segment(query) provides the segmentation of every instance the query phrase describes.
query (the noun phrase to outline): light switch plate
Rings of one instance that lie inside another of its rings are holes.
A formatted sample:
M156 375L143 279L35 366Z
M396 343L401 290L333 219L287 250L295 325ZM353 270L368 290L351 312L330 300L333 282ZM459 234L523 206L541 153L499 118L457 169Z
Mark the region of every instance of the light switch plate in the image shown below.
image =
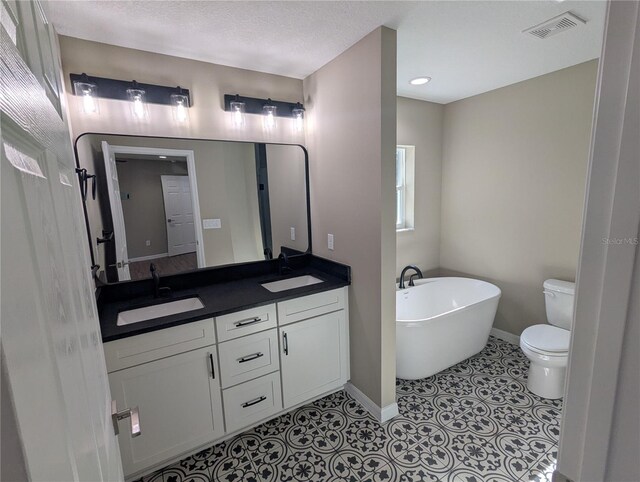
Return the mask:
M327 237L328 245L328 249L330 250L334 250L334 235L332 234L328 234L328 239Z
M221 228L221 220L219 219L203 219L203 228L206 229L217 229Z
M290 230L290 236L292 241L295 241L296 238L295 233L295 227L291 227Z

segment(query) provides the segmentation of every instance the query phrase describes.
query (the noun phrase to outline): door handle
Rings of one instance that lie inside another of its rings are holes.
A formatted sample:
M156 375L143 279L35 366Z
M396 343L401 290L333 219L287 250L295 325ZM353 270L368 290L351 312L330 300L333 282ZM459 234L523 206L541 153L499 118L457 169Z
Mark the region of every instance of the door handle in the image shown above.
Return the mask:
M115 435L119 435L119 426L118 422L126 418L130 418L131 437L134 438L141 435L141 429L138 405L132 408L128 408L120 411L117 410L117 404L116 400L112 400L112 406L111 413L114 430Z
M127 266L132 262L128 261L118 261L118 262L114 264L110 264L107 266L112 267L123 268Z
M283 332L283 350L285 355L288 355L289 351L288 346L288 339L286 331L284 334Z
M167 219L167 222L170 222L168 223L172 222L172 219Z

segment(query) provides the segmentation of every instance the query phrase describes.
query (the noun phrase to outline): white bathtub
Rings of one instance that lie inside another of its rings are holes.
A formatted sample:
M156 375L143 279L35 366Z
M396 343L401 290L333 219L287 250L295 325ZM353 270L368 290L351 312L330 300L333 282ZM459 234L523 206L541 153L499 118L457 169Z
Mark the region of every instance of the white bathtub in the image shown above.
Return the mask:
M501 292L497 286L483 281L467 278L446 277L415 280L415 286L396 291L396 344L397 378L414 380L431 376L479 352L486 345L495 316Z

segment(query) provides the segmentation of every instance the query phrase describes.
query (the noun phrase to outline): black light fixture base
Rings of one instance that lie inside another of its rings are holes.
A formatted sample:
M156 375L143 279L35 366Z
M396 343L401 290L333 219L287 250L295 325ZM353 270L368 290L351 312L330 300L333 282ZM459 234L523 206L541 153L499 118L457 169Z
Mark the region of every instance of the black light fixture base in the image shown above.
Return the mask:
M150 103L164 105L172 105L171 99L171 95L179 93L188 97L190 107L192 103L189 90L178 86L173 87L141 83L134 81L128 81L104 78L71 73L70 78L72 86L76 82L88 82L97 85L97 97L111 99L129 101L127 90L133 88L135 82L135 88L145 90L145 102Z
M230 103L236 101L243 102L245 105L245 114L263 114L263 107L266 105L272 105L277 107L276 113L276 117L292 117L293 113L293 109L302 108L302 104L295 102L289 102L241 96L236 94L224 94L224 110L230 112L231 108Z

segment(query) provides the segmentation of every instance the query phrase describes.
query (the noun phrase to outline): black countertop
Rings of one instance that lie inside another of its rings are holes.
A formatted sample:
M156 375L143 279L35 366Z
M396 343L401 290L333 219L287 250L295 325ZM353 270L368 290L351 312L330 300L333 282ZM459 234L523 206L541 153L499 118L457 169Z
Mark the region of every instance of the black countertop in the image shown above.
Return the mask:
M308 254L295 257L290 263L293 269L285 274L279 274L277 260L267 261L200 270L193 272L161 278L160 286L171 286L171 295L166 298L154 298L152 280L144 280L119 283L102 287L98 295L98 308L103 342L111 341L192 322L254 307L343 287L350 284L350 267ZM122 311L180 299L188 298L198 296L205 308L122 326L116 325L118 314ZM260 285L264 283L303 275L311 275L322 280L322 283L273 293Z

